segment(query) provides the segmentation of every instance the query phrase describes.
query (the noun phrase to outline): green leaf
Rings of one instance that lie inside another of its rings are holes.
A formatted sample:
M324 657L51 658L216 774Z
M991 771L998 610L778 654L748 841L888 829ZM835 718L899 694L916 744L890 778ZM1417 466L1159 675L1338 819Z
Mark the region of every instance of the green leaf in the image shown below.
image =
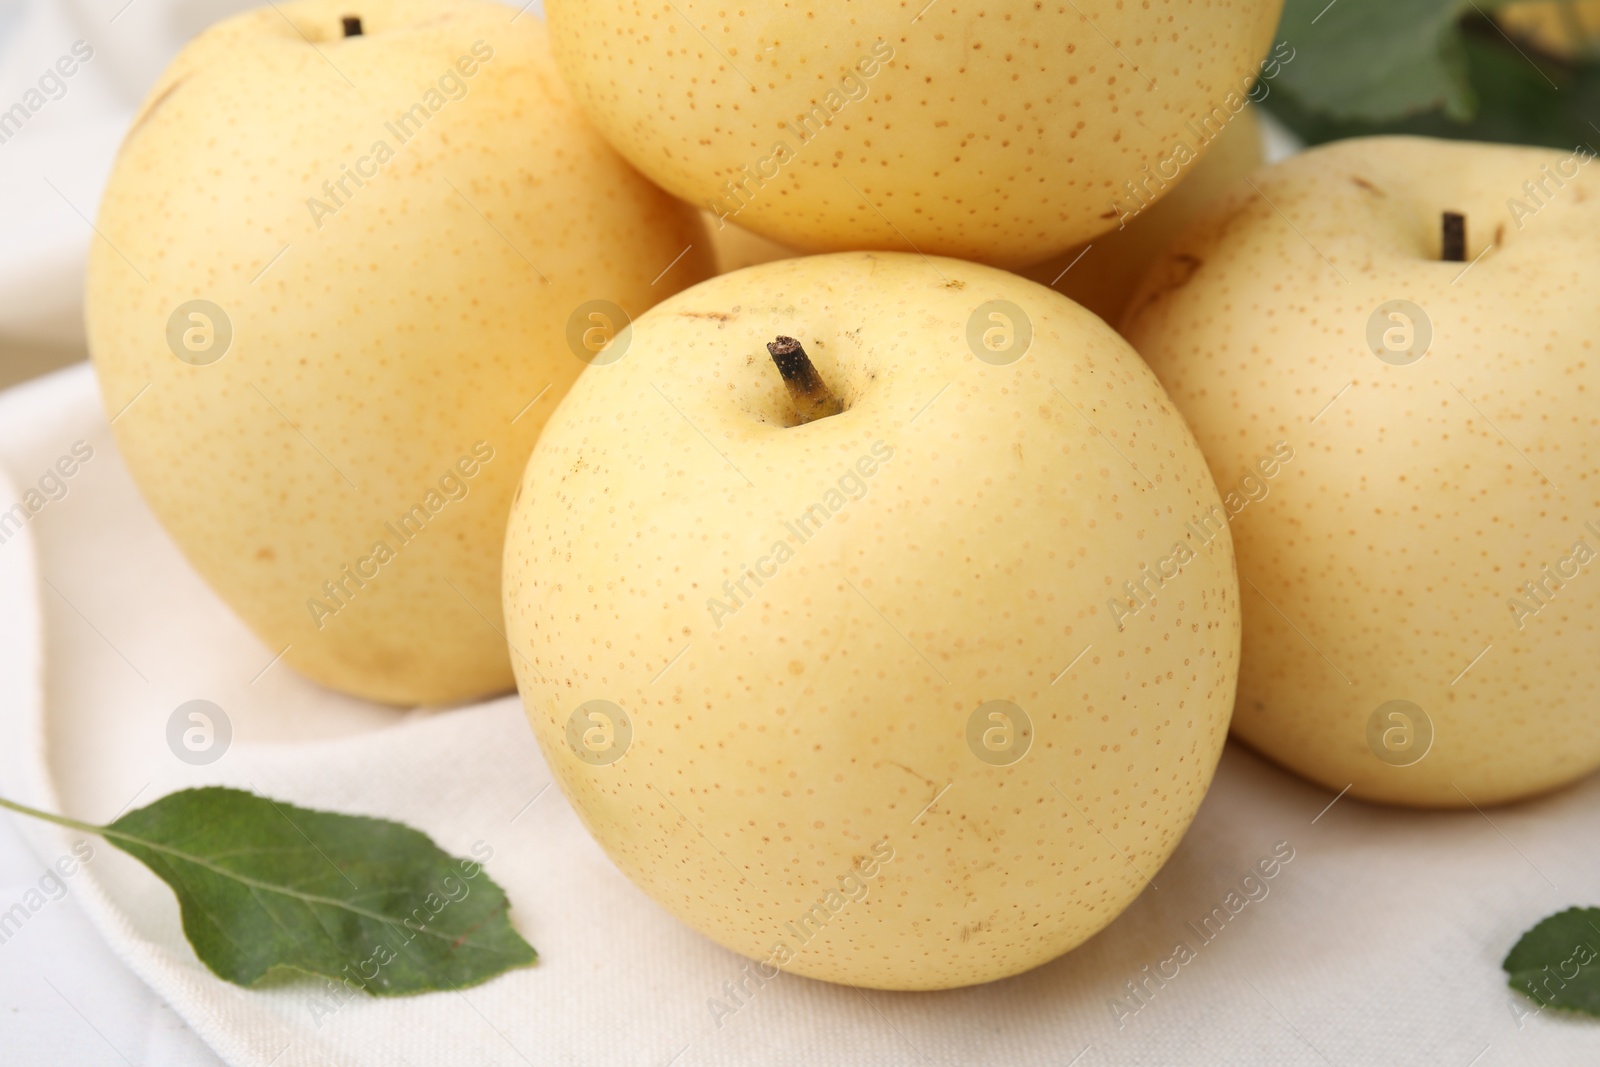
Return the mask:
M1318 112L1288 92L1272 92L1265 101L1274 114L1310 144L1374 134L1403 134L1545 146L1571 151L1579 144L1600 145L1600 135L1589 116L1600 116L1600 63L1564 64L1525 47L1517 52L1492 25L1475 18L1466 24L1462 46L1469 77L1478 98L1477 110L1467 122L1452 118L1440 110L1389 121L1335 119Z
M1541 1005L1600 1017L1600 908L1574 907L1544 919L1524 934L1505 959L1503 967L1509 975L1509 985Z
M393 821L306 809L235 789L212 787L175 792L102 828L0 800L0 806L100 836L141 861L172 888L178 898L185 934L201 960L221 978L243 986L256 985L276 972L295 971L327 977L376 995L398 995L467 987L536 960L536 952L509 924L507 896L473 860L452 858L422 833Z
M1458 21L1473 8L1470 0L1333 0L1286 0L1277 37L1291 44L1296 52L1272 87L1292 94L1305 109L1336 119L1382 122L1440 108L1457 117L1471 116L1477 99L1467 76Z

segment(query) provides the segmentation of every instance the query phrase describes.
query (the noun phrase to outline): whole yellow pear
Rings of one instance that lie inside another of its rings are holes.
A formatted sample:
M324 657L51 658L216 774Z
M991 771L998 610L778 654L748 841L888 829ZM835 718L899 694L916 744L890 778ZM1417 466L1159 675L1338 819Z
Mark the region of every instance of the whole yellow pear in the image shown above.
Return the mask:
M1144 274L1173 238L1196 219L1217 196L1244 185L1244 178L1264 163L1260 129L1253 107L1246 107L1219 132L1210 151L1198 160L1170 193L1093 241L1020 272L1027 278L1056 289L1114 325L1119 322Z
M692 209L667 197L626 165L585 122L554 70L541 23L495 4L433 0L308 0L265 7L222 22L191 42L157 83L124 141L101 206L86 284L90 348L120 449L150 506L198 571L283 661L324 685L378 701L435 704L469 699L513 684L499 613L500 545L516 478L550 412L619 319L710 273L703 230ZM342 35L352 15L360 33Z
M884 989L941 989L1003 977L1055 958L1113 921L1172 853L1207 789L1226 734L1238 656L1237 585L1226 525L1205 526L1220 500L1195 443L1146 367L1106 324L1057 293L987 266L897 253L845 253L775 262L718 277L664 302L636 321L624 355L585 374L563 402L530 460L506 538L505 614L525 707L556 779L591 832L625 874L677 917L761 967Z
M1205 148L1207 134L1242 106L1278 21L1282 0L1178 0L1050 2L1001 0L975 7L945 0L911 3L764 4L741 10L698 0L550 0L546 5L558 60L581 104L621 153L665 189L787 246L811 252L875 248L948 255L1003 265L1036 263L1115 226L1130 184L1151 190L1149 169L1185 165Z
M1600 176L1589 154L1411 138L1370 138L1324 146L1256 174L1259 191L1226 198L1173 245L1145 282L1124 330L1186 414L1219 480L1247 466L1265 442L1285 438L1296 453L1278 480L1252 488L1233 524L1243 584L1244 653L1234 730L1253 747L1337 792L1402 804L1449 807L1507 802L1557 787L1600 767L1600 655L1600 491L1597 337L1600 317L1592 292L1600 267ZM1447 211L1465 216L1463 261L1441 261Z

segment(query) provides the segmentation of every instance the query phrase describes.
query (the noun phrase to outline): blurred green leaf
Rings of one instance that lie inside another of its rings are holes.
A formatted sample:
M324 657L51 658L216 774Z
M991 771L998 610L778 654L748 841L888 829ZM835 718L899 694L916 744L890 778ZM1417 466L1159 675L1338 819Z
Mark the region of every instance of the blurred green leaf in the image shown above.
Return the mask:
M1585 64L1568 67L1529 53L1526 57L1506 46L1492 26L1478 23L1463 38L1463 51L1472 83L1479 87L1477 112L1467 121L1455 120L1440 110L1393 121L1341 120L1319 113L1285 92L1273 92L1265 104L1301 138L1312 144L1350 137L1389 133L1535 145L1570 149L1581 143L1600 147L1600 134L1588 116L1600 116L1600 66Z
M1491 0L1333 0L1287 0L1278 36L1297 50L1294 60L1284 66L1264 104L1302 139L1312 144L1349 137L1393 133L1571 148L1582 142L1600 146L1600 132L1590 119L1600 115L1600 65L1590 60L1565 61L1543 54L1527 42L1511 40L1489 16L1497 5Z
M1336 119L1382 122L1441 108L1461 118L1471 114L1476 99L1467 75L1458 25L1463 13L1472 9L1470 0L1319 0L1287 0L1277 36L1295 48L1295 59L1283 67L1280 85L1310 111Z
M1543 1006L1600 1016L1600 941L1600 909L1574 907L1548 917L1524 933L1503 962L1511 987Z

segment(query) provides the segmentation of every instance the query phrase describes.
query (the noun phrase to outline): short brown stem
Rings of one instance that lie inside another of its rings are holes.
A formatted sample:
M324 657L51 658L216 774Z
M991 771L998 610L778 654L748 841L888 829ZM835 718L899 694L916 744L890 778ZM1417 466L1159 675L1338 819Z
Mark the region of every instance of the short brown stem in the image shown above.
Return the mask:
M1442 243L1441 260L1448 262L1464 262L1466 258L1465 216L1455 212L1443 212L1442 217Z
M362 22L359 16L343 16L342 23L343 34L346 38L360 36L363 34Z
M842 403L821 379L800 342L792 337L780 336L766 346L786 385L794 402L802 424L841 413L843 409Z

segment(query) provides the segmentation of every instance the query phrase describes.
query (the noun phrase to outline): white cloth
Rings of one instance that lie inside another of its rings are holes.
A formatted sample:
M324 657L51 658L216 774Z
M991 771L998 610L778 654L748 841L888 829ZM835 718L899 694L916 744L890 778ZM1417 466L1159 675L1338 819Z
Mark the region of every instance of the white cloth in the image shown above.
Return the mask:
M1231 745L1193 829L1151 889L1105 932L1069 956L1015 979L946 994L867 994L783 975L718 1024L707 1004L741 979L745 962L668 918L609 864L550 781L514 697L440 714L396 712L320 690L277 663L194 575L142 503L117 455L88 369L80 366L0 395L0 511L82 439L95 454L0 556L0 794L97 822L186 785L230 783L306 805L399 818L461 855L481 841L495 850L487 870L510 892L516 924L543 955L540 964L467 992L388 1000L319 1001L311 980L245 992L211 977L183 941L172 894L137 863L101 844L94 859L0 948L0 1003L27 1011L0 1018L0 1064L110 1062L110 1051L139 1064L215 1063L172 1018L179 1015L226 1063L242 1067L321 1065L796 1064L1342 1064L1594 1064L1600 1024L1538 1014L1507 990L1498 963L1523 929L1554 910L1600 897L1600 851L1594 848L1600 780L1488 815L1399 812L1338 800ZM197 27L247 0L136 0L108 27L125 0L76 0L0 8L0 108L79 38L91 39L98 54L0 153L0 335L81 345L79 277L100 184L127 116L162 62ZM166 724L177 705L197 697L221 705L232 723L233 745L215 765L193 768L167 749ZM0 912L19 901L77 837L40 823L5 820L0 857L20 832L37 858L0 874ZM1209 944L1192 929L1281 841L1295 856ZM106 964L106 947L170 1006L157 1009ZM1143 971L1162 969L1181 940L1196 950L1160 988ZM66 925L81 908L105 941L93 944ZM1127 983L1146 982L1147 1003L1128 999Z

